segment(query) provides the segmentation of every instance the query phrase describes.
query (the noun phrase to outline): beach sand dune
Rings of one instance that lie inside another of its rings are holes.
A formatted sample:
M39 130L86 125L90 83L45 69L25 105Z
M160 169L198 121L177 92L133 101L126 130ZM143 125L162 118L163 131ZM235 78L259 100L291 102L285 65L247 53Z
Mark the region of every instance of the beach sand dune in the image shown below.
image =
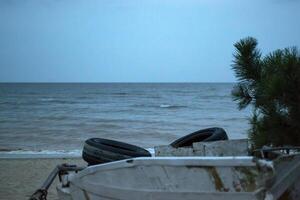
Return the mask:
M33 192L40 187L43 182L54 168L56 165L64 163L75 164L79 166L86 166L86 163L82 159L78 158L37 158L33 159L0 159L0 199L11 200L21 200L28 199ZM56 186L58 181L57 177L54 183L53 183L48 192L48 200L54 200L58 199L56 193Z

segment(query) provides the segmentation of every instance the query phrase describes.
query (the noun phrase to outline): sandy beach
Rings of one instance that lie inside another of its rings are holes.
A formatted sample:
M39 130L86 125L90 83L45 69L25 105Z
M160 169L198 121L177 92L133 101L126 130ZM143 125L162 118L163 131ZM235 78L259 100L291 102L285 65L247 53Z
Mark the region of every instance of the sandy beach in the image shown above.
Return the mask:
M35 158L33 159L0 159L0 195L0 199L11 200L17 200L28 199L35 190L40 187L43 182L47 177L52 170L56 165L64 163L75 164L79 166L84 166L87 164L80 158ZM57 177L55 181L50 188L48 196L48 200L56 200L57 198L56 191L55 187L58 181Z

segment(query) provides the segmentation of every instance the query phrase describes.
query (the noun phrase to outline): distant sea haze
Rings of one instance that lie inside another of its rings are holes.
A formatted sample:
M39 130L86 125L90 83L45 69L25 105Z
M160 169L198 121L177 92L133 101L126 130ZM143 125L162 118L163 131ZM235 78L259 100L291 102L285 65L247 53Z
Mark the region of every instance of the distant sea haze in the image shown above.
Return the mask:
M235 102L232 101L231 92L233 83L69 83L38 83L34 84L24 83L1 83L0 88L0 151L5 152L61 152L80 152L85 140L92 137L99 137L118 140L148 148L158 145L168 144L179 137L197 130L210 127L223 127L231 138L243 138L247 137L249 110L239 111Z

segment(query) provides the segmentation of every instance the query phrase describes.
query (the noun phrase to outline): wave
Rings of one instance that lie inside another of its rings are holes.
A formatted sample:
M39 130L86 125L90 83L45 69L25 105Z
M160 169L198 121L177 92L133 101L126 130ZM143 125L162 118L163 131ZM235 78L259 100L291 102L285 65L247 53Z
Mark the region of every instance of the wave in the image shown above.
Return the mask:
M20 148L0 148L0 152L7 152L18 151L22 151L22 149Z
M220 95L214 94L216 95L199 95L195 97L198 99L209 99L224 98L232 98L232 96L231 95L223 94L225 95Z
M131 106L131 107L140 108L158 108L156 107L163 108L171 109L182 108L186 108L189 106L178 105L162 104L158 105L160 106L148 104L134 104L132 105Z
M163 108L167 108L171 109L174 108L172 109L181 108L185 108L188 106L176 105L162 104L158 107Z
M27 150L20 150L4 151L0 151L0 159L20 159L27 158L25 159L32 158L80 158L82 153L82 150L81 150L75 149L77 150L41 150L37 151ZM153 156L154 152L154 148L147 148L147 149Z
M81 156L81 150L41 150L37 151L27 150L15 150L11 151L0 151L0 158L43 158L76 158Z
M75 104L79 102L73 100L67 99L47 97L43 97L45 98L39 98L38 101L43 104L43 103L47 103L62 104ZM75 97L74 99L76 99ZM32 103L31 101L30 103ZM34 103L36 103L35 101Z
M122 92L115 92L111 93L107 93L108 95L112 95L121 96L132 95L130 93Z
M39 100L44 101L54 101L56 99L52 98L42 98Z

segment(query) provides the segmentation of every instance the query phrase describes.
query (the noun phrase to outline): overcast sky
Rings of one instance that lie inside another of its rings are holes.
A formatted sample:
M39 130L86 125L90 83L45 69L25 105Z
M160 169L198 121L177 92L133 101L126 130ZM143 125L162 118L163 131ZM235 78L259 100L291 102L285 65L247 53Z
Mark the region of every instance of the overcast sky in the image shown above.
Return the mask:
M190 0L0 0L0 82L7 82L233 82L235 78L230 66L232 59L233 43L246 36L252 36L258 39L260 47L264 53L280 48L291 46L300 46L300 0L253 0L249 1L237 0L200 0L196 1Z

